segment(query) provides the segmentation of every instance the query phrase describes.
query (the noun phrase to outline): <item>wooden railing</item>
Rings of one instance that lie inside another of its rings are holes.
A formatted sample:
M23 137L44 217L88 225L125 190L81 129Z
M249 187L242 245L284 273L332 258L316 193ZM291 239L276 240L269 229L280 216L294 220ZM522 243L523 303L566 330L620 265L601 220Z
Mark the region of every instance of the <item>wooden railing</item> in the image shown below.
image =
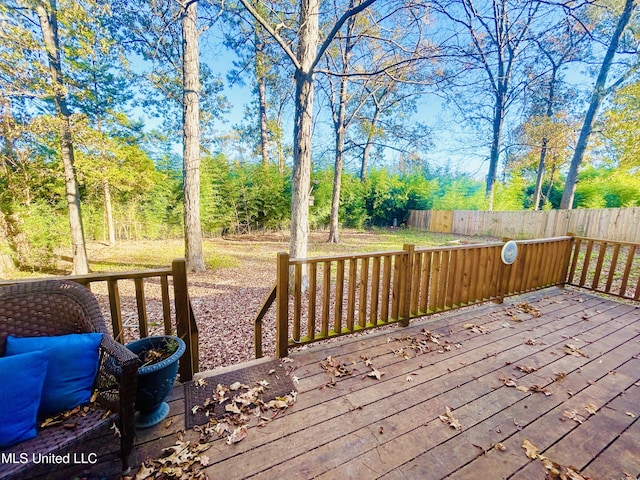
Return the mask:
M568 276L567 284L636 301L640 300L640 244L629 243L579 237L575 237L572 252L572 258Z
M106 284L111 322L113 337L121 343L125 343L125 329L123 321L123 310L121 302L120 287L122 281L134 281L137 325L140 338L149 336L148 303L145 294L145 283L150 284L159 282L162 311L163 331L165 335L176 335L184 340L186 345L186 350L180 360L179 372L181 381L187 381L192 379L194 373L198 372L198 330L188 293L186 266L184 259L177 259L172 262L171 268L113 273L93 273L84 275L66 276L61 278L77 282L91 289L101 284ZM172 318L171 300L169 290L169 281L172 277L175 318L175 323ZM0 285L13 283L35 281L35 279L22 280L0 281Z
M571 253L572 237L559 237L550 239L518 242L519 254L515 264L503 265L500 255L504 243L423 248L407 245L400 251L302 259L290 259L286 253L277 254L277 281L255 320L255 339L256 357L262 356L261 321L272 303L276 303L276 355L280 357L287 355L291 347L394 323L407 326L410 319L491 300L501 302L504 297L564 283Z

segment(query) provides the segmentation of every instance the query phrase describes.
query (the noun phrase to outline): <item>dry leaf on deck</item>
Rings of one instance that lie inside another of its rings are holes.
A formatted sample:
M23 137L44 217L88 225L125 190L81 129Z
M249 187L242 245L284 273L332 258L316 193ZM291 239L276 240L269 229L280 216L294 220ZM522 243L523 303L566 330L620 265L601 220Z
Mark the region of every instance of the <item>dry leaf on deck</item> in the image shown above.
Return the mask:
M233 430L233 431L227 438L227 444L229 445L237 443L244 439L248 435L248 431L247 427L243 425Z
M536 459L538 456L539 451L537 447L528 440L525 439L522 444L522 447L525 451L526 456L531 459Z
M591 415L595 415L598 409L598 408L596 405L592 404L588 404L585 408Z
M556 382L562 382L567 375L567 373L566 372L556 373L554 380Z
M463 325L463 329L468 329L475 333L488 333L488 331L486 327L471 323L467 323Z
M439 419L445 423L447 423L453 428L457 430L461 430L462 428L461 424L459 422L452 414L450 407L446 407L446 411L445 415L441 415L440 414Z
M565 344L564 349L564 353L578 357L580 357L581 356L585 358L589 358L589 357L573 345L569 344Z
M329 355L325 360L320 362L320 366L329 373L335 377L342 377L351 374L351 370L349 370L346 366L336 359Z
M514 367L514 368L528 374L534 372L538 370L538 368L536 367L532 367L524 365L518 365Z
M374 367L372 366L371 365L372 371L367 374L366 376L370 377L375 378L378 380L381 380L381 376L384 375L384 372L381 372Z
M536 384L534 384L528 389L532 392L537 393L542 393L546 396L548 396L552 395L552 393L548 391L543 387L540 386Z
M579 415L577 411L574 409L567 409L563 411L563 416L570 419L575 421L580 424L584 423L585 418L583 416Z

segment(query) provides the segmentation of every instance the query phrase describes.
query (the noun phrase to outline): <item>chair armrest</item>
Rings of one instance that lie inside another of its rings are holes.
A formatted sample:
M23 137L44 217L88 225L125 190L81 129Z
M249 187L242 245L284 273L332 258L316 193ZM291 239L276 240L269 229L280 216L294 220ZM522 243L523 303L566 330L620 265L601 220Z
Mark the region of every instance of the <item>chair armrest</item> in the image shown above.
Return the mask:
M120 416L120 429L123 464L126 470L127 458L132 451L135 434L135 406L138 368L142 364L137 355L123 345L118 343L109 335L105 333L100 347L101 351L101 363L96 381L97 403L114 412L118 412Z

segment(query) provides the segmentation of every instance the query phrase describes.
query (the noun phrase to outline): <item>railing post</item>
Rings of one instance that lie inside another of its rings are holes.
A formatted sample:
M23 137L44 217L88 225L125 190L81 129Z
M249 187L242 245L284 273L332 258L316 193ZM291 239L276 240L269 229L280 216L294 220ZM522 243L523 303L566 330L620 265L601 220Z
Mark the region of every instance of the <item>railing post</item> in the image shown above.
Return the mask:
M404 244L403 249L406 253L403 263L403 270L401 274L402 281L400 293L401 302L400 307L400 314L403 319L399 322L401 326L405 327L409 326L410 312L410 305L413 273L413 266L415 246L414 245Z
M504 303L505 291L508 287L509 279L511 271L512 265L506 265L500 257L499 264L498 291L498 297L494 299L494 303L500 304ZM512 239L508 237L503 237L502 240L505 244Z
M288 357L288 305L289 301L288 297L289 293L289 254L281 252L277 256L276 312L276 356L279 358Z
M193 361L193 355L197 353L197 348L193 348L193 340L190 318L190 309L187 282L186 262L185 259L177 259L172 262L172 270L176 316L176 335L184 341L186 345L186 351L180 360L179 373L181 382L192 380L194 372L194 366L198 363ZM195 340L197 343L197 335Z

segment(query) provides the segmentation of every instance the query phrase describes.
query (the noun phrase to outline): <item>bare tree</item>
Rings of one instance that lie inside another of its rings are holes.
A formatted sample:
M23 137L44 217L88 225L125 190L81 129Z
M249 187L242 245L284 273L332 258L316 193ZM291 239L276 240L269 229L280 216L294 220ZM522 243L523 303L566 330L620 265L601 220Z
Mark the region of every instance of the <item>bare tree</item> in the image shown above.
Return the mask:
M338 242L339 212L342 168L346 151L347 130L354 122L361 122L367 114L362 112L369 102L378 103L368 138L370 142L381 114L385 113L390 105L385 102L379 103L378 92L385 91L381 96L397 101L396 106L409 104L404 101L424 92L430 70L426 63L434 58L436 50L424 37L424 26L427 22L427 11L421 5L410 4L394 4L395 8L391 12L385 8L383 13L374 11L373 7L356 23L354 16L347 22L345 31L337 36L332 54L326 56L328 68L320 70L327 79L335 136L335 164L330 223L329 242ZM365 173L369 148L365 148L363 161ZM348 8L353 8L358 2L351 0ZM353 92L348 91L351 83Z
M348 19L361 12L377 0L365 0L358 5L345 11L329 31L321 45L319 34L319 0L301 0L298 15L296 34L297 47L295 54L292 46L277 32L280 27L278 15L268 20L247 0L240 0L243 5L281 47L295 68L294 76L296 89L295 98L294 147L294 163L292 183L292 209L290 251L290 256L294 258L303 258L307 256L309 225L309 208L314 87L314 76L318 63L337 34Z
M568 99L562 99L562 91L564 81L561 70L568 64L579 60L585 52L585 43L588 38L588 33L579 22L567 18L552 28L548 29L545 35L533 39L541 58L534 57L531 74L537 78L529 88L537 102L532 105L531 111L534 116L539 117L540 123L547 126L552 127L554 123L554 116ZM546 161L550 140L549 135L553 135L553 130L543 133L540 142L540 149L533 203L534 210L539 210L542 197L542 187L546 165ZM543 71L539 73L539 66L543 66Z
M594 86L587 111L570 165L560 206L561 209L572 209L578 176L578 170L582 162L599 108L604 98L622 85L640 66L636 50L633 63L623 70L617 79L607 87L607 79L624 32L631 19L633 11L637 5L636 0L625 0L624 7L618 19L616 26L613 31Z
M534 0L493 0L481 2L474 0L436 0L434 4L435 11L449 21L453 27L450 36L451 58L458 63L457 71L451 75L451 85L457 90L464 90L463 97L459 107L466 116L479 114L468 110L475 107L481 112L486 111L490 112L482 119L489 121L491 132L489 167L486 183L486 195L489 201L489 209L493 207L494 190L501 151L504 122L508 110L521 88L520 84L513 79L526 45L530 40L531 26L539 11L542 2Z

